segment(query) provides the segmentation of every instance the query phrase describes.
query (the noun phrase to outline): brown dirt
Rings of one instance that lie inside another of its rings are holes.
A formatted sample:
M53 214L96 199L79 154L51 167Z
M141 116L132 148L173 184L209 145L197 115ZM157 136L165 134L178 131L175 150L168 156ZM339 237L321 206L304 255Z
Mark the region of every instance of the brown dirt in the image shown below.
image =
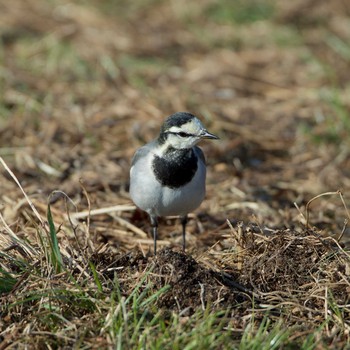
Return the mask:
M342 304L347 304L349 300L347 274L350 267L347 255L335 240L322 238L315 232L311 231L299 232L288 230L278 230L271 233L267 236L254 232L254 226L239 227L242 236L232 236L232 246L239 246L240 253L230 254L218 254L211 256L207 254L194 257L176 249L165 248L160 251L156 257L151 254L147 257L140 253L132 252L118 257L114 256L110 252L96 255L94 261L99 262L110 270L117 271L118 278L122 281L126 296L135 285L135 274L143 274L147 269L151 269L148 279L157 290L169 285L170 289L158 301L160 307L181 311L185 310L190 311L209 304L215 308L234 308L245 301L251 302L252 297L256 298L256 303L267 303L271 300L273 306L278 298L280 302L303 297L311 303L324 303L321 299L317 300L318 293L314 291L316 279L320 282L316 285L322 295L326 286L334 285L337 299ZM111 278L113 274L105 274ZM319 312L320 308L316 308L315 312Z

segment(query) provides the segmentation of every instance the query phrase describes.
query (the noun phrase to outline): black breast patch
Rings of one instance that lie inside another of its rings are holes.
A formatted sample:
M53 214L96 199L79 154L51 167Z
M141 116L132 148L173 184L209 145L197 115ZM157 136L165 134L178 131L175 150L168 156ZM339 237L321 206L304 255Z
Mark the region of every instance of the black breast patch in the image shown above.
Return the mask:
M164 186L175 189L183 186L191 181L195 174L198 168L197 159L192 149L187 150L174 150L168 152L162 157L155 155L152 164L153 170L157 180Z

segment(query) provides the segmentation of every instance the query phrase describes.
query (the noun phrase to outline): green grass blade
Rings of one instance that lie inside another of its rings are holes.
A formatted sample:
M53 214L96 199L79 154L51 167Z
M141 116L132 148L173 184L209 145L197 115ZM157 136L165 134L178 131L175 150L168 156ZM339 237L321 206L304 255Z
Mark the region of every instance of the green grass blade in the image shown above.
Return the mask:
M11 275L11 274L1 268L0 269L0 295L4 293L6 293L10 292L16 283L17 281L18 280Z
M99 292L103 292L103 290L101 282L98 276L98 273L97 273L95 265L90 261L89 260L89 265L93 274L93 277L96 285Z
M58 243L57 234L52 215L50 207L50 204L48 204L47 217L48 222L49 226L49 238L51 250L50 260L57 274L58 273L62 271L64 267L62 257Z

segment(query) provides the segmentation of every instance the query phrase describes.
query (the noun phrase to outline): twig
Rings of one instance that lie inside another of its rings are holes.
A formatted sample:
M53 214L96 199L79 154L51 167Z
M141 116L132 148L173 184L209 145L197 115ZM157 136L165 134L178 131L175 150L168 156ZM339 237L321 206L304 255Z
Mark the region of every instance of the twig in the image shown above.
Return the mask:
M205 291L204 284L203 284L199 282L200 288L201 289L200 293L200 297L202 309L204 311L206 307L205 306L205 299L204 301Z
M2 157L0 157L0 161L5 169L10 175L16 183L21 190L27 201L29 205L40 222L43 227L45 227L45 223L36 209L34 205L25 192L16 176L14 174L10 169L5 162Z
M306 228L308 229L310 228L309 223L309 207L313 201L319 198L324 196L337 195L341 192L339 190L335 192L326 192L318 195L309 200L306 205Z
M87 213L88 211L87 220L87 231L89 234L90 230L90 224L91 208L91 204L90 199L87 192L82 179L80 179L79 182L82 189L85 197L87 201L88 207Z
M293 203L296 208L298 211L300 215L304 220L305 223L306 221L306 219L304 215L296 202Z
M343 204L344 207L347 215L348 217L349 220L350 218L350 214L348 209L344 200L344 198L341 192L339 190L339 195ZM344 226L342 231L337 240L339 243L342 238L345 231L346 226L348 222L348 220L345 220Z
M122 226L128 229L133 232L142 237L147 237L147 233L140 229L136 226L132 224L126 220L116 215L109 214L115 220Z
M312 202L317 199L323 196L338 195L339 195L340 198L345 210L349 220L350 218L350 214L345 202L341 191L339 190L338 190L334 192L326 192L318 195L314 197L310 200L308 202L306 205L306 228L308 229L310 228L309 223L309 207ZM337 239L338 243L341 239L345 231L345 227L348 221L347 219L342 230L342 231Z
M240 291L245 293L256 300L256 301L261 302L261 300L256 292L249 290L242 285L234 281L234 277L229 274L225 272L221 271L219 273L218 271L218 276L220 276L222 281L224 285L232 287Z
M2 222L6 230L13 240L22 247L29 256L31 256L35 255L35 251L34 249L19 238L8 225L5 220L1 213L0 214L0 219Z
M136 209L136 207L132 205L118 205L114 206L108 207L78 212L70 216L74 219L80 219L96 215L106 214L114 212L123 211L131 211Z
M348 221L346 218L344 221L344 224L342 230L337 239L337 240L339 243L342 238L345 232L347 227Z
M95 251L95 248L92 241L91 242L90 233L90 227L91 209L91 204L89 196L85 187L82 179L80 179L79 182L82 189L85 197L87 201L88 207L87 213L88 212L87 218L86 231L85 229L86 235L86 242L85 244L89 246L92 252Z

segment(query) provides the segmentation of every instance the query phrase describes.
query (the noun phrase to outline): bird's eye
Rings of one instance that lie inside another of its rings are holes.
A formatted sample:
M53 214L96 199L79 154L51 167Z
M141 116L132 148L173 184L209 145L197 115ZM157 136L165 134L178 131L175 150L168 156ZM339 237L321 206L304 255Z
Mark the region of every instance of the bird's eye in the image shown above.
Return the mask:
M188 135L188 134L184 132L180 132L177 134L181 137L187 137Z

